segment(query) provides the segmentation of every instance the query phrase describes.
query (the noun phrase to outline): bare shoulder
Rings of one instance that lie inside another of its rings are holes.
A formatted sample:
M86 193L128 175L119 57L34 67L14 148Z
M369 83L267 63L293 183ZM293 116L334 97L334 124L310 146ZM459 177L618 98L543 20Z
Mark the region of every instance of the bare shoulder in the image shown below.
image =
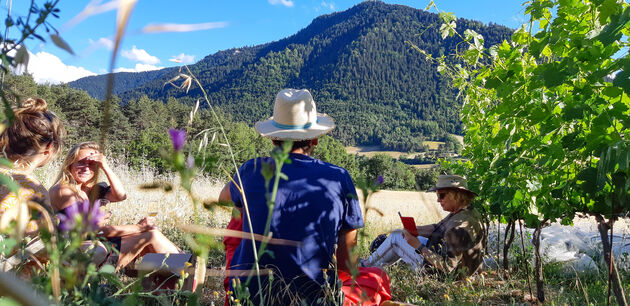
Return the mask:
M75 195L75 191L71 188L69 186L57 184L52 186L49 190L51 197L54 195L55 196L60 196Z
M68 186L57 184L49 188L49 193L51 201L53 207L58 210L62 209L76 201L76 193L73 189Z

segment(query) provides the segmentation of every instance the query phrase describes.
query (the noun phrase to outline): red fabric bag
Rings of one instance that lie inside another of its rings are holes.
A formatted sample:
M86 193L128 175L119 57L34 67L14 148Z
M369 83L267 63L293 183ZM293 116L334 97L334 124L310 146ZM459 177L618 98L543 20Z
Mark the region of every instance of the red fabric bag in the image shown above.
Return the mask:
M357 305L379 305L384 301L391 300L390 280L386 272L376 267L359 267L359 273L355 281L352 279L352 275L344 271L339 271L339 279L342 281L343 285L342 289L345 295L344 306Z
M226 250L226 271L228 271L231 265L231 262L235 251L239 245L242 239L237 237L231 237L227 236L222 240ZM241 231L242 227L243 219L240 217L232 217L226 229L236 230ZM226 293L229 291L229 277L226 276L224 280L224 288ZM229 304L229 295L226 294L225 298L225 305L228 306Z

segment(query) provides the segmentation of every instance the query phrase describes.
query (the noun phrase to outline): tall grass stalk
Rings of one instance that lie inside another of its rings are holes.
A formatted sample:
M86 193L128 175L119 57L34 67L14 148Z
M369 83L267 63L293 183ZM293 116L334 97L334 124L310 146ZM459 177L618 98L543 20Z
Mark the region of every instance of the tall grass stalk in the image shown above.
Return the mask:
M243 207L248 216L249 214L249 207L244 192L244 188L241 177L240 178L239 168L236 162L234 153L231 145L227 137L227 134L220 119L209 100L207 93L200 82L192 72L187 65L184 65L188 73L188 75L199 87L210 110L219 127L222 134L235 170L238 181L239 190L241 194L243 202ZM258 253L256 249L256 244L251 221L248 217L247 220L250 230L252 249L254 253L254 260L255 258L254 266L255 268L259 286L261 288L260 270L258 258Z

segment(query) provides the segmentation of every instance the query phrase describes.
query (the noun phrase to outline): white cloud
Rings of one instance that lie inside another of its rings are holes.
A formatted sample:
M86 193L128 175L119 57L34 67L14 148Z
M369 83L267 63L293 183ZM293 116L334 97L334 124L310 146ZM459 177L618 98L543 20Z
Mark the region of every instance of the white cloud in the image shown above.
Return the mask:
M111 39L105 38L100 38L96 41L92 40L93 39L89 39L89 42L92 48L96 49L101 48L105 48L111 51L112 49L113 51L114 43Z
M35 81L40 84L45 83L55 84L64 83L76 80L83 77L95 75L97 74L82 67L73 66L64 64L57 56L46 52L40 52L33 54L29 52L28 72L32 74Z
M175 56L174 56L169 60L175 62L176 62L184 64L190 64L194 62L195 55L187 55L183 53L180 54L176 56Z
M268 0L269 3L273 5L277 5L280 4L289 7L293 7L294 5L293 1L291 0Z
M119 6L118 1L110 1L104 4L100 4L101 1L97 0L93 0L88 3L84 9L84 10L74 17L68 22L61 27L60 31L63 32L75 26L87 18L91 16L104 13L113 10L117 9Z
M128 59L133 61L138 62L145 64L152 65L159 63L160 63L160 61L157 57L150 55L147 51L143 49L139 49L134 45L131 50L123 50L121 53L122 56Z
M126 68L122 67L114 69L114 72L138 72L156 70L164 68L165 67L159 67L154 65L137 63L134 68Z
M177 32L187 32L205 30L211 29L222 28L226 27L230 24L227 22L207 22L209 23L187 24L150 24L146 26L142 30L142 32L147 33Z
M321 5L322 6L329 9L334 11L335 9L335 4L331 2L327 3L328 2L322 2Z

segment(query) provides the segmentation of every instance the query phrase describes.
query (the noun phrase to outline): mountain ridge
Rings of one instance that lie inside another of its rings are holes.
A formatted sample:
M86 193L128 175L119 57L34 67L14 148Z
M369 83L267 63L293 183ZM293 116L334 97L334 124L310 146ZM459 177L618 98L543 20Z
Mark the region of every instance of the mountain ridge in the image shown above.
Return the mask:
M435 14L405 6L372 1L360 3L345 11L319 16L303 29L288 37L261 45L223 50L207 56L189 67L208 92L211 103L218 106L238 120L251 123L271 116L273 97L281 88L310 88L321 112L325 112L335 118L339 128L332 134L346 144L362 144L381 145L389 149L419 150L423 139L443 139L449 133L461 134L461 123L458 116L460 104L447 80L436 72L435 63L426 61L422 55L412 49L406 42L410 41L434 56L452 53L460 40L456 38L441 39L436 26L440 18ZM116 75L116 85L114 93L120 96L123 102L146 96L164 101L172 97L191 103L202 96L199 88L192 88L188 93L163 84L178 73L178 68L166 68L160 73L129 75ZM492 45L510 37L511 29L502 26L458 19L458 32L470 28L484 35L487 44ZM70 86L87 90L91 94L89 82L70 83ZM99 82L98 77L93 77L90 82Z

